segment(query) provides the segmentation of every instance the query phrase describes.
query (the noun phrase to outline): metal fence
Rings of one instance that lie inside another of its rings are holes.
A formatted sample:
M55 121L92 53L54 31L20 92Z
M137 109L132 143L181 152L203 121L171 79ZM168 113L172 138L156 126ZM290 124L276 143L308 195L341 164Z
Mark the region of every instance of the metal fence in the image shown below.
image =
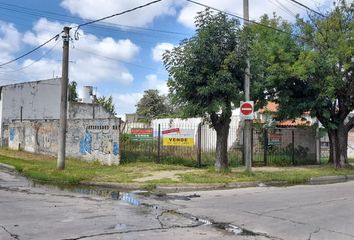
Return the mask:
M213 165L215 160L216 140L216 131L207 124L203 124L199 122L193 123L179 123L178 125L171 123L158 123L154 124L136 123L124 123L121 127L121 140L120 144L121 158L121 162L142 161L154 161L164 163L180 164L190 166L198 166ZM311 128L265 128L253 126L252 150L252 161L254 166L273 165L291 165L316 164L316 131ZM230 126L228 141L228 155L230 166L238 166L244 164L243 155L243 133L242 128L237 123Z

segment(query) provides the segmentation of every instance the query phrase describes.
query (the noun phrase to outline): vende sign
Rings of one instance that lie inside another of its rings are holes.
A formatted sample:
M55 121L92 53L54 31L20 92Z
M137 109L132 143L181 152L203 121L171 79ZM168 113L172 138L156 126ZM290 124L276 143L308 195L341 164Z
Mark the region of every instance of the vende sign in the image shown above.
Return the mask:
M247 101L245 102L241 102L240 105L240 114L242 119L254 120L254 102L252 101Z

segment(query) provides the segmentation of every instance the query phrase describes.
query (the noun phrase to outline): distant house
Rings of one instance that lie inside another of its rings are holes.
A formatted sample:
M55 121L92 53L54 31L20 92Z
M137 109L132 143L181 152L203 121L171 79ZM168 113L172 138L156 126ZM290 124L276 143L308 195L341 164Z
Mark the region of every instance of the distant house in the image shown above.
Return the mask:
M269 101L266 106L260 109L255 113L256 117L255 118L268 125L273 125L277 127L295 127L306 126L308 127L312 125L316 121L313 117L312 119L310 115L307 111L300 117L293 119L288 119L280 121L275 121L274 119L276 116L278 109L278 104L274 102Z

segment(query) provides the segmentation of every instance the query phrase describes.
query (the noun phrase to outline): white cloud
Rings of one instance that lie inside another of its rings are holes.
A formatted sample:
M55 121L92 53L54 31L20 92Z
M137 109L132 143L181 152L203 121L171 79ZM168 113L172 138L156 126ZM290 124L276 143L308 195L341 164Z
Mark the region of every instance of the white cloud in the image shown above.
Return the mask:
M144 84L144 88L147 89L155 89L159 90L160 94L164 94L164 95L168 94L168 90L169 91L167 86L167 82L163 80L159 80L157 76L158 75L152 74L146 76L146 80Z
M136 111L136 107L135 106L142 97L143 95L142 93L134 92L135 93L117 94L113 94L113 100L116 107L117 112L118 116L122 117L125 113L133 113Z
M40 18L34 25L32 31L27 31L24 35L23 42L30 45L35 46L39 45L50 39L54 36L62 31L64 25L56 21L54 22L49 21L45 18Z
M5 23L1 21L0 22L0 51L3 52L11 53L15 52L19 50L21 45L21 39L22 35L16 29L13 24Z
M80 16L81 18L88 19L97 19L117 13L145 4L149 2L148 0L136 0L132 1L130 0L107 0L103 1L91 0L62 0L61 6L70 11L71 14ZM176 12L174 8L174 4L178 0L168 0L159 2L141 9L119 16L118 16L105 20L105 22L110 23L133 26L145 26L153 22L156 17L164 15L175 15Z
M7 23L0 21L0 64L7 62L13 59L14 57L14 53L15 53L21 49L21 42L22 34L18 32L19 31L15 28L13 24ZM8 69L9 67L14 68L17 66L17 63L12 63L3 68Z
M92 84L101 81L109 81L126 84L133 82L134 78L122 63L106 58L112 58L124 61L131 61L139 54L140 48L129 39L114 39L110 37L100 38L91 34L86 34L83 30L79 30L80 36L78 41L71 42L70 53L69 76L70 80L76 81L81 84ZM24 35L23 41L29 45L36 46L51 38L56 34L61 32L63 24L49 21L44 18L40 18L34 25L32 31L27 31ZM51 76L54 71L55 75L61 75L61 70L56 68L60 64L61 54L61 38L59 38L59 46L55 48L51 57L56 60L43 59L34 65L37 67L30 67L28 73L33 73L33 77L40 78ZM48 49L52 48L53 44L51 43L43 47ZM74 34L72 29L71 35ZM47 62L48 65L42 63Z
M153 60L157 61L162 61L162 56L165 52L167 50L172 50L174 46L173 44L169 43L158 43L152 50L152 56Z

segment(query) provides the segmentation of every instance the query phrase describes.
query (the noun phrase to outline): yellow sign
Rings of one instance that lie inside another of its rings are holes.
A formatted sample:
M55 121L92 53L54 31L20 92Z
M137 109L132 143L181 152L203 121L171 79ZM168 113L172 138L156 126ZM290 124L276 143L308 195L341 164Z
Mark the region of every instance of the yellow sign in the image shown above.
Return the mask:
M193 138L169 137L164 137L163 140L163 145L166 146L193 146L194 144L194 140Z
M175 131L175 129L168 129L163 131L162 130L163 136L163 146L181 146L190 147L194 146L194 131L189 129L178 129L178 131Z

